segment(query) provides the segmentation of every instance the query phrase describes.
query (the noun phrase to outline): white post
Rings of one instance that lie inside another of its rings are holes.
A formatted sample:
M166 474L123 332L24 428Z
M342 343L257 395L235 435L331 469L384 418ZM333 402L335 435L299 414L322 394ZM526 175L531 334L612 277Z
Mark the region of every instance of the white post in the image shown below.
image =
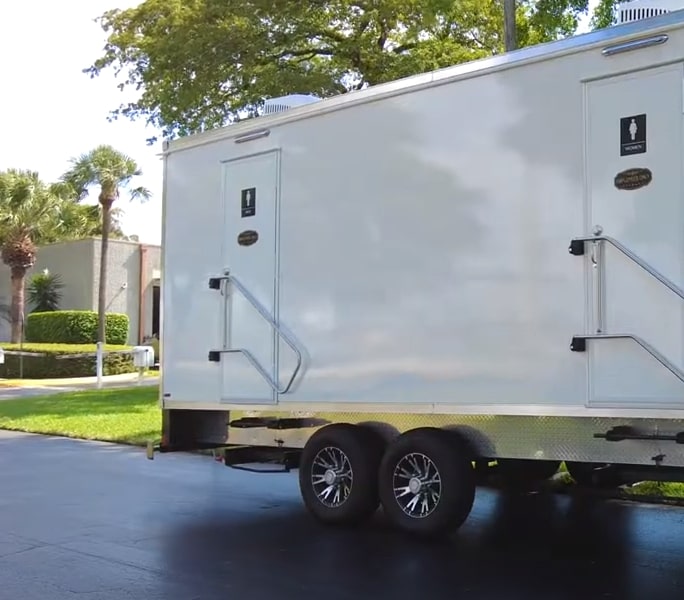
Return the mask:
M97 386L98 390L102 387L103 365L103 346L102 342L97 342L96 359Z

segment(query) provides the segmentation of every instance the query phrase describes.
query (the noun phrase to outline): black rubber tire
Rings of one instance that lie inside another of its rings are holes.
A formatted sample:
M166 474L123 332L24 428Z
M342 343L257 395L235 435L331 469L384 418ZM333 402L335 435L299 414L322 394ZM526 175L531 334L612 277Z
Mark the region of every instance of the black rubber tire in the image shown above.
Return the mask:
M377 483L378 471L384 448L384 442L379 434L370 428L343 423L326 426L315 432L307 442L301 455L299 467L299 481L300 491L305 506L314 517L324 523L334 525L352 525L360 523L370 518L379 506ZM336 507L327 506L318 497L312 481L312 469L315 458L319 451L327 447L336 448L345 454L350 464L353 476L349 495L343 503Z
M469 515L474 502L476 486L476 474L466 446L455 433L433 428L420 428L406 432L394 440L387 448L380 465L379 484L379 493L384 512L390 523L407 533L429 537L447 535L462 525ZM422 517L414 517L406 514L394 494L394 475L395 469L402 459L412 453L420 453L428 457L439 473L441 484L441 494L432 512Z

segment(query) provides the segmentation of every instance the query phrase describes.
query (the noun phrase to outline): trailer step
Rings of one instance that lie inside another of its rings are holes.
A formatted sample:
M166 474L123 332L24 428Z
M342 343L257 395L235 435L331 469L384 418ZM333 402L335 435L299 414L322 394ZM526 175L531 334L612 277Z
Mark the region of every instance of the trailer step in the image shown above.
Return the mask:
M235 428L263 428L275 430L312 428L329 424L330 421L319 418L289 418L267 417L245 417L230 421L229 426Z
M257 473L288 473L294 468L298 468L300 451L296 450L290 450L274 447L238 446L224 448L223 459L225 466L240 470ZM247 467L246 464L280 465L280 468L269 468Z

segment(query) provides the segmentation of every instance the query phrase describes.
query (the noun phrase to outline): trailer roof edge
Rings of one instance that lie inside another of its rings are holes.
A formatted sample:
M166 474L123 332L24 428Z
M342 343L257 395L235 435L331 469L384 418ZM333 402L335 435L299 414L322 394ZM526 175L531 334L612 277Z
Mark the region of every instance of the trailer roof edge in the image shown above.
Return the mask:
M379 84L360 90L322 99L317 102L270 115L249 119L239 123L227 125L210 130L166 141L162 155L221 140L247 136L252 133L287 123L366 103L422 89L446 84L461 79L482 75L486 73L558 57L640 37L684 26L684 9L647 19L621 24L571 37L524 48L511 52L464 63Z

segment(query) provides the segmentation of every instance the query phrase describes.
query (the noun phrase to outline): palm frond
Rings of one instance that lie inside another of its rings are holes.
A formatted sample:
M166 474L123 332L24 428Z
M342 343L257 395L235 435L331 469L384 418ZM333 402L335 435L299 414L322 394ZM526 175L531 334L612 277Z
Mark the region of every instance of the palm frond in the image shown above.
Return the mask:
M89 189L94 186L99 187L99 196L102 202L104 199L113 200L119 198L121 190L128 187L134 177L142 175L141 171L134 159L108 145L100 145L90 151L71 160L71 168L62 176L62 182L74 190L77 198L81 200L89 195ZM139 186L130 192L131 199L148 199L151 195L149 191Z

